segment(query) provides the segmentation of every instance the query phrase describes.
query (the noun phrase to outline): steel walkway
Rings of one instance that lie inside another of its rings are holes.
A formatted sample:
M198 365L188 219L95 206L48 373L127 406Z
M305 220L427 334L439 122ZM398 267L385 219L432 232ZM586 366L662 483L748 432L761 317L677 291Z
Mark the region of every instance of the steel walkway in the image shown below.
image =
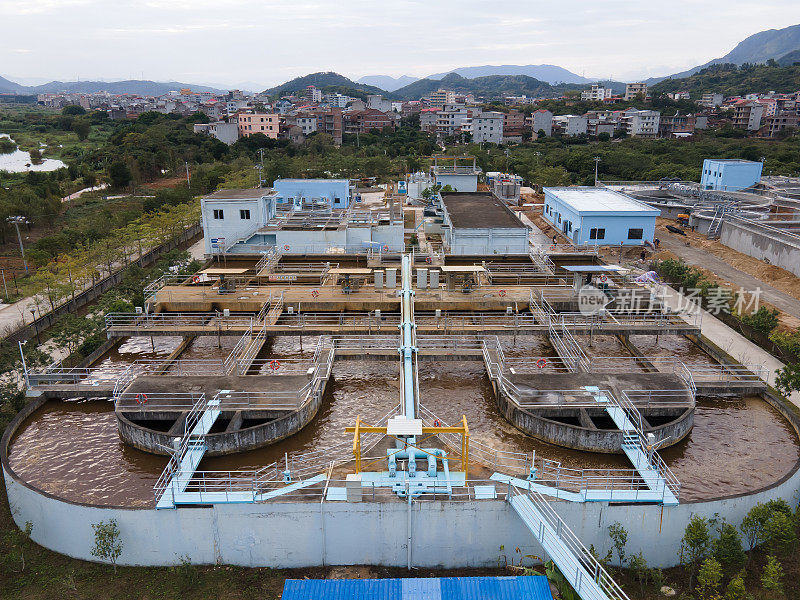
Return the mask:
M525 524L582 600L628 600L627 595L586 548L541 495L532 490L523 494L510 487L509 503Z

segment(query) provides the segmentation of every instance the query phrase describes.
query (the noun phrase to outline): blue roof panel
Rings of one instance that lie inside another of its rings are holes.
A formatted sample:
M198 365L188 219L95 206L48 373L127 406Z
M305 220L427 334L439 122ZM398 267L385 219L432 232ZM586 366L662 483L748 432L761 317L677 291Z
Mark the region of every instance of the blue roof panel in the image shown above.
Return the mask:
M381 579L326 580L286 580L281 600L552 600L549 585L545 576L530 576L512 577L476 577Z

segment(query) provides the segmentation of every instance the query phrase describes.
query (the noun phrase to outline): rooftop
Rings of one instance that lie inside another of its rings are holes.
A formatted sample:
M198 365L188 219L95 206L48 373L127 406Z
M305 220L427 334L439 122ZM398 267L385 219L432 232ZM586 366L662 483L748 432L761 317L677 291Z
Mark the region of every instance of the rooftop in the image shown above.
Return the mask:
M758 161L753 161L742 159L705 159L711 162L719 163L744 164L762 164Z
M486 192L457 192L453 193L442 193L443 203L455 228L521 228L525 227L513 212L501 201L491 194Z
M568 205L574 210L580 213L638 213L644 215L657 215L661 212L624 194L604 188L594 187L579 187L562 187L544 188L545 192L550 193L562 202Z
M214 192L211 194L204 196L204 199L226 200L255 199L268 195L271 191L269 188L252 188L250 189L225 189Z

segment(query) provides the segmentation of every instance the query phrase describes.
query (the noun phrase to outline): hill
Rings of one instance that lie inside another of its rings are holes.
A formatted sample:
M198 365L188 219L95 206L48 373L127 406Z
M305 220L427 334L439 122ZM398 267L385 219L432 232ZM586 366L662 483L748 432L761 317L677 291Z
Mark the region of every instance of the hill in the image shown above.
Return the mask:
M400 88L410 84L418 80L420 78L404 75L396 78L384 75L372 75L362 77L357 80L358 83L380 88L389 92L392 92Z
M550 84L565 83L587 83L593 80L578 75L557 65L540 64L542 65L489 65L457 68L445 73L430 74L426 79L442 79L446 74L454 73L470 79L480 77L495 75L524 75Z
M663 80L651 88L653 96L669 92L689 91L694 99L704 93L721 93L728 96L739 95L758 91L773 90L780 93L788 93L800 89L800 66L777 66L748 64L741 66L730 64L721 64L708 67L689 77Z
M158 82L146 80L128 80L111 82L95 81L80 81L70 82L52 81L44 84L33 86L24 86L0 77L0 92L5 92L31 94L64 92L71 93L88 93L107 92L113 94L131 94L153 96L165 94L171 91L187 88L200 92L220 93L226 91L215 88L178 82Z
M344 76L334 72L318 72L293 79L281 85L265 90L264 93L270 96L279 96L302 91L309 85L313 85L320 89L331 88L335 87L339 90L356 90L363 93L376 94L386 94L386 90L373 86L355 82Z
M14 82L4 78L0 76L0 93L19 93L20 91L24 91L24 87Z
M470 93L478 97L489 99L499 98L505 95L518 96L544 97L551 98L561 96L564 92L585 89L587 84L563 84L553 85L526 75L494 75L472 78L468 78L452 73L446 75L440 80L426 78L399 89L389 95L394 98L406 100L417 99L430 94L441 88L465 94ZM612 87L617 93L624 92L625 85L617 82L603 82Z
M723 57L712 60L706 63L683 72L660 78L652 78L646 81L649 86L668 78L674 79L687 78L710 66L718 64L732 64L739 65L753 63L764 63L770 59L778 59L800 48L800 24L777 30L773 29L762 31L748 37L739 43L736 47Z
M790 66L800 62L800 49L798 49L785 55L777 60L777 63L781 66Z

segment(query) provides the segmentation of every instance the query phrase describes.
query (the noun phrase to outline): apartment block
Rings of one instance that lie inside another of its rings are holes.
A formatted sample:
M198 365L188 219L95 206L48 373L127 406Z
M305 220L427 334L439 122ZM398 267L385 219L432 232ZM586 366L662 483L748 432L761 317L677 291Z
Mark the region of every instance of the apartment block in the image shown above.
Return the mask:
M240 113L238 116L238 128L240 137L248 137L257 133L261 133L272 139L278 139L280 131L280 123L281 115L272 113Z
M472 126L471 131L472 137L472 141L476 143L493 143L500 144L503 140L503 133L504 113L493 111L475 113L472 117Z
M646 98L647 96L648 89L646 84L641 82L636 83L630 83L626 84L626 90L624 96L624 101L630 101L641 95L642 98Z

